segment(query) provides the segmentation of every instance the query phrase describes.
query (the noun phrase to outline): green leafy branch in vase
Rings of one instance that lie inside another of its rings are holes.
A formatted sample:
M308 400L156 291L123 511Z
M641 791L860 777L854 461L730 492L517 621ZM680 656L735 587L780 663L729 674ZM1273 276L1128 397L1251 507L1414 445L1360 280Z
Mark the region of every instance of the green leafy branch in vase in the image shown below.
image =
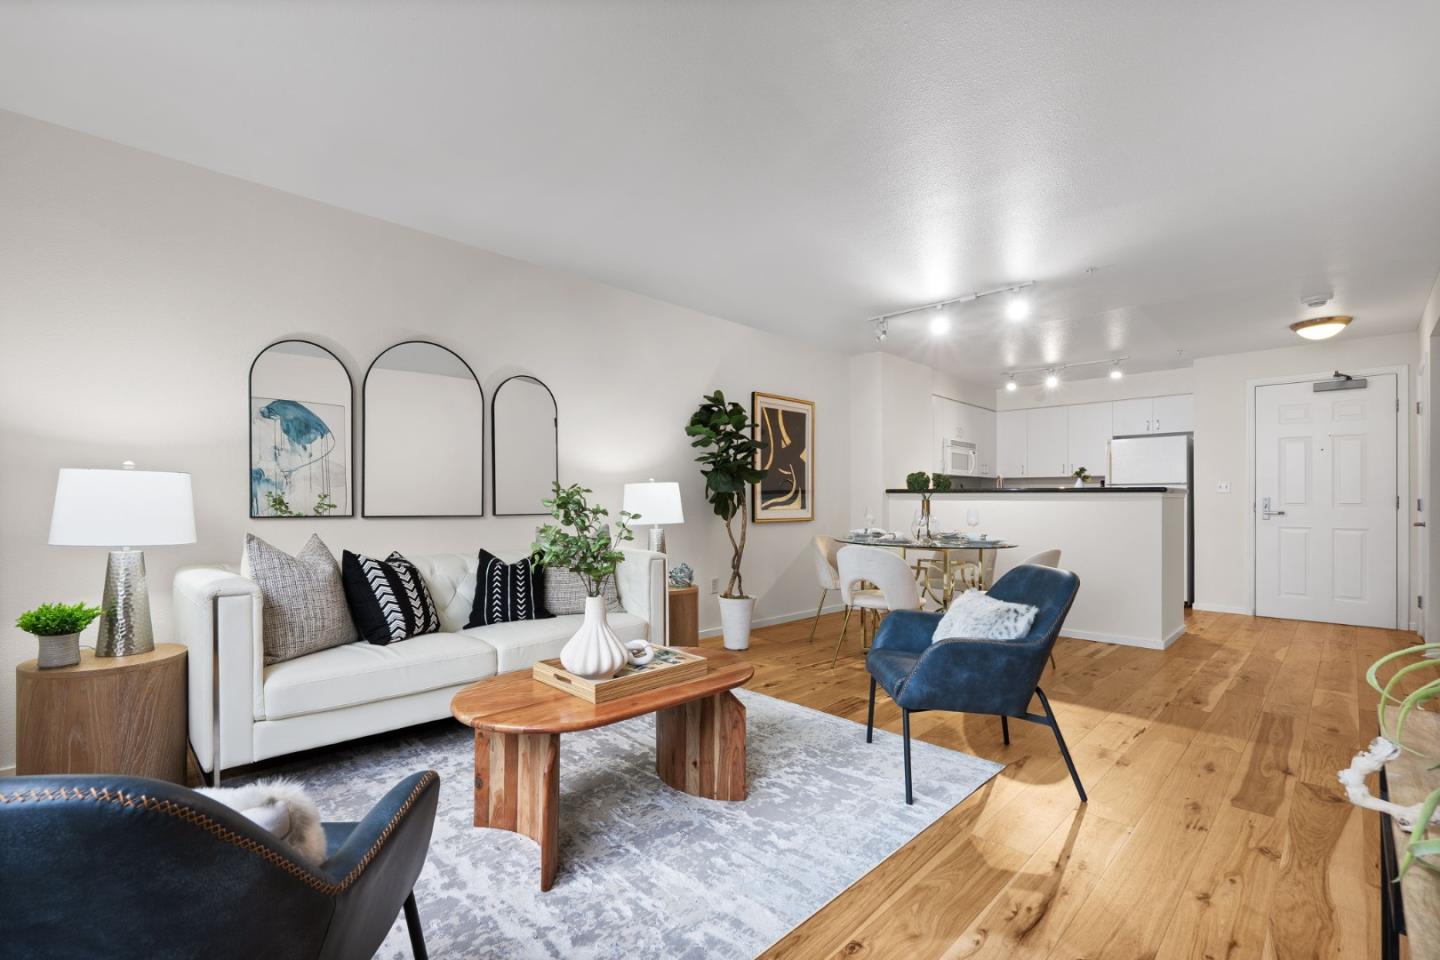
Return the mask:
M703 397L703 402L692 415L685 430L692 447L706 450L695 461L704 465L701 472L706 484L706 496L716 516L724 521L732 549L731 575L721 596L727 599L739 599L745 596L741 571L741 564L748 534L748 521L745 507L750 486L764 481L768 471L758 466L759 456L768 446L767 441L753 439L748 414L740 404L726 401L723 391L717 390L713 394ZM732 524L737 514L740 519L738 538Z
M571 570L581 577L589 597L601 596L605 580L612 577L625 556L617 545L635 538L628 522L639 519L639 515L622 510L612 532L608 509L598 504L591 505L586 497L594 491L576 484L563 488L557 481L553 485L554 497L542 501L556 522L539 527L534 547L545 566Z

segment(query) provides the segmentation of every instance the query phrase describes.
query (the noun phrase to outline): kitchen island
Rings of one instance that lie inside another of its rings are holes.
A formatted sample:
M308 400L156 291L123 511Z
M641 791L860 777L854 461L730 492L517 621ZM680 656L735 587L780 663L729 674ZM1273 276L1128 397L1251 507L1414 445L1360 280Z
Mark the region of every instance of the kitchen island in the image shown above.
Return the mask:
M995 577L1042 549L1059 548L1062 552L1061 566L1078 574L1082 585L1063 630L1064 636L1164 650L1184 633L1185 573L1185 491L1159 487L1137 488L1061 488L1013 488L932 494L932 529L990 536L1018 544L1015 550L1002 551L996 562ZM920 505L920 495L901 490L886 491L885 525L892 530L909 531Z

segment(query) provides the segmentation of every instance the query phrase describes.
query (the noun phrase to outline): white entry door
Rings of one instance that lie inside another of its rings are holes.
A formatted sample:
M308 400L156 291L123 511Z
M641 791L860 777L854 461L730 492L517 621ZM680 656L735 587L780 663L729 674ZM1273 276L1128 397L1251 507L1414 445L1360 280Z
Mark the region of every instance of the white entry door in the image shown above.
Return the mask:
M1391 628L1396 626L1397 568L1396 375L1369 376L1365 389L1317 392L1310 382L1257 387L1255 401L1255 549L1256 611L1258 615Z

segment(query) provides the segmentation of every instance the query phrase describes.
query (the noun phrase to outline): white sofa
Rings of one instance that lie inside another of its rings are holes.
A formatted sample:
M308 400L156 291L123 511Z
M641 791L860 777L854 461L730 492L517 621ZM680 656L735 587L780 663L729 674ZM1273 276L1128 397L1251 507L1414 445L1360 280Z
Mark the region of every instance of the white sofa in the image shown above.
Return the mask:
M461 687L497 673L528 669L538 660L555 657L580 624L580 614L465 629L474 598L477 557L446 554L408 557L420 571L439 613L443 631L384 646L356 642L268 666L263 661L262 601L257 585L228 566L185 567L176 574L173 593L176 639L188 647L190 741L202 768L217 782L222 769L450 716L450 700ZM609 623L622 641L639 638L666 644L665 555L628 548L616 576L624 612L609 614Z

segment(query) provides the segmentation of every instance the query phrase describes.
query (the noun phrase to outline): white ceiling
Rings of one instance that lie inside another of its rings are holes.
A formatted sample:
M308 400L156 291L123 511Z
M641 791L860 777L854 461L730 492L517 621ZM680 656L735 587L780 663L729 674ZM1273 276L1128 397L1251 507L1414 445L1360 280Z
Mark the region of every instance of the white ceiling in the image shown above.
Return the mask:
M887 347L977 381L999 382L998 370L1129 354L1131 370L1172 367L1193 357L1297 343L1285 326L1300 315L1300 295L1333 288L1339 309L1358 317L1345 337L1414 330L1440 258L1440 2L1269 2L842 2L170 3L108 2L0 3L0 107L517 257L577 272L692 308L856 352L873 348L866 317L918 303L1022 280L1036 279L1034 317L1010 324L994 301L956 309L956 333L939 345L924 335L925 318L896 321Z

